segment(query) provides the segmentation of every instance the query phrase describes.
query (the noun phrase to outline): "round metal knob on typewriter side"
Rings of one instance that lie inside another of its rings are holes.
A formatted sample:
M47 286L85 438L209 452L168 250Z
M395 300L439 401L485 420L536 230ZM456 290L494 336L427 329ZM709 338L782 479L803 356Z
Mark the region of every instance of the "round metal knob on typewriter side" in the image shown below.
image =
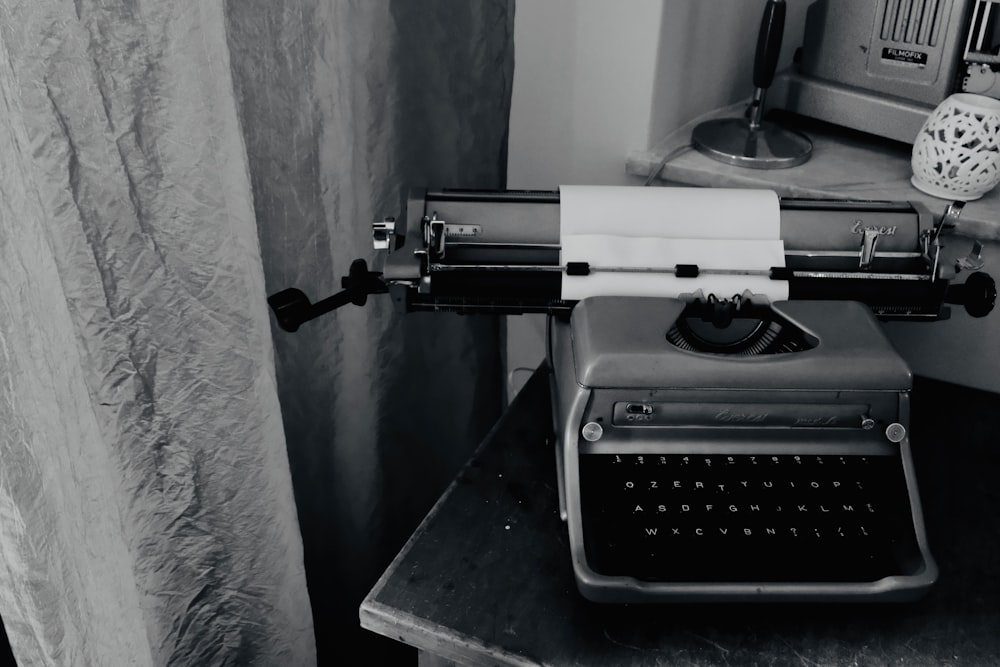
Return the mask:
M886 429L885 433L887 438L890 442L897 443L901 442L906 437L906 429L902 424L896 423L891 423Z
M603 436L603 428L599 423L591 421L582 427L581 434L584 439L589 442L596 442Z

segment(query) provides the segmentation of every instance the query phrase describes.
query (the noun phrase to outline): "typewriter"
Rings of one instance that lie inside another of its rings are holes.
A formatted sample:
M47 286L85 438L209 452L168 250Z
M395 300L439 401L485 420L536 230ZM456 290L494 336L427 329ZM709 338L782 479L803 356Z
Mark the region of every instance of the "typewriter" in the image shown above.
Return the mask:
M918 597L936 582L937 569L927 542L910 448L911 372L881 331L880 320L942 320L956 303L978 318L992 311L997 291L990 275L946 266L940 260L941 237L956 225L961 204L954 204L938 219L919 203L774 198L781 257L775 266L720 268L711 248L694 263L673 257L649 266L609 266L565 257L570 210L561 191L411 191L401 225L389 218L373 224L375 247L388 252L382 271L371 271L364 260L355 260L341 292L316 303L294 287L268 297L279 326L288 331L345 303L364 305L369 295L387 293L401 310L507 314L548 313L547 349L561 518L565 522L577 588L584 597L597 602L832 601L903 601ZM614 202L595 218L612 234L628 235L613 212L635 198L682 196L695 212L723 193L709 189L623 187L607 190ZM569 282L601 271L630 273L641 286L646 275L669 276L671 288L603 288L592 294L568 293ZM754 289L707 292L704 278L720 274ZM688 246L667 238L663 248Z

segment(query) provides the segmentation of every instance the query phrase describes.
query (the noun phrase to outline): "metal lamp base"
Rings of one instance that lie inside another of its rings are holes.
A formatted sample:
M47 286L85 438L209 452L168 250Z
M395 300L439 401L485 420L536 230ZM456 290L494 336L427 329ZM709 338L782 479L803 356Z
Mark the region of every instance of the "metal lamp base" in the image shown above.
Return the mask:
M707 120L695 127L692 134L693 145L700 152L717 161L737 166L759 169L779 169L797 166L807 161L812 154L812 141L801 133L786 129L767 121L760 122L756 129L752 129L752 124L745 119L735 118Z

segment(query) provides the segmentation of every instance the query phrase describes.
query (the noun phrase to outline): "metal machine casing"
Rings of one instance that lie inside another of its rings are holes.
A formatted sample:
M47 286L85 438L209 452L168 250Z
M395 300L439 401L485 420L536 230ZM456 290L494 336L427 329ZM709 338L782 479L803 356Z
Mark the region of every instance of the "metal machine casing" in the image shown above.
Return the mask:
M693 452L776 451L775 447L817 451L862 451L887 447L880 430L813 430L797 432L793 429L686 429L680 441L671 441L670 429L616 427L611 405L624 401L706 401L715 406L750 400L781 405L805 405L836 402L869 404L876 421L908 424L909 369L893 349L864 305L853 302L777 302L773 310L816 338L815 348L783 355L748 357L699 354L673 348L662 334L681 315L686 304L674 299L640 298L590 298L578 303L569 321L554 321L550 330L549 348L561 513L568 527L573 565L578 587L583 596L599 602L718 601L752 600L771 601L904 600L921 595L937 578L936 566L928 551L907 437L895 445L906 476L914 531L923 562L915 572L868 582L761 582L671 581L669 557L664 560L661 581L598 573L591 565L585 545L579 463L584 452L676 452L679 446ZM583 441L580 433L585 423L602 422L607 437L596 443Z
M958 87L964 64L963 54L966 43L968 0L834 0L818 0L808 7L800 60L791 70L780 73L768 93L768 106L785 110L906 143L912 143L929 112Z

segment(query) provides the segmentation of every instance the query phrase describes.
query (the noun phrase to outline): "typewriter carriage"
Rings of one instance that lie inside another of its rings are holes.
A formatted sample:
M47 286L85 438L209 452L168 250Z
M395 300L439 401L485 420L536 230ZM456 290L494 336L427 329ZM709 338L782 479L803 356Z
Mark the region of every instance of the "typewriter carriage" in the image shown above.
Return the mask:
M545 313L565 318L575 304L559 295L562 276L576 267L560 265L559 224L559 193L550 191L412 190L405 206L405 226L390 218L373 223L374 243L384 270L370 271L365 260L356 260L342 281L343 291L314 304L294 287L272 294L267 300L281 328L292 332L305 322L349 303L363 305L368 294L388 292L400 310L494 314ZM936 225L928 209L912 202L814 200L785 198L781 200L781 226L787 264L772 277L789 282L791 299L856 300L866 303L880 319L945 319L951 314L946 304L962 304L975 318L990 313L995 301L995 285L990 275L973 271L971 283L957 284L957 275L969 266L945 266L940 262L941 238L955 228L963 204L952 203Z

